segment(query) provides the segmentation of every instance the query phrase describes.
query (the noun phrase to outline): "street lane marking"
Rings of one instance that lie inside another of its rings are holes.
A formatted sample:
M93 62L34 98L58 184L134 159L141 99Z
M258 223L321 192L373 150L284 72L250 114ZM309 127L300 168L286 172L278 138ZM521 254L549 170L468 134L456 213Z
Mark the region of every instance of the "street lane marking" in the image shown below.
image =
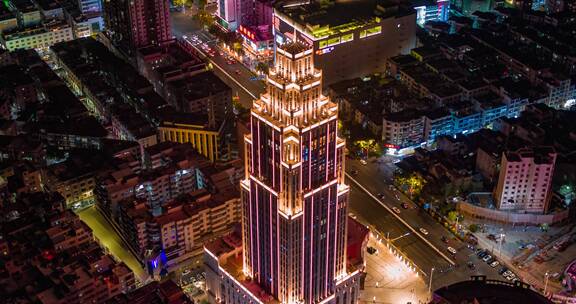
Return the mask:
M454 266L455 262L447 256L440 250L431 243L425 238L421 235L410 225L400 217L389 207L381 201L357 181L353 178L349 175L351 174L345 173L346 177L347 177L365 192L375 200L382 206L391 214L403 224L434 250L442 257L452 265Z

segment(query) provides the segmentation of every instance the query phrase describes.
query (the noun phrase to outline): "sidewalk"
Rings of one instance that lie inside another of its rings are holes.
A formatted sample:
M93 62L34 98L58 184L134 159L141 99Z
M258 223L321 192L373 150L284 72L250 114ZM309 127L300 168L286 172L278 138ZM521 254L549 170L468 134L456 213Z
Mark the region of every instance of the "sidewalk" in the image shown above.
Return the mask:
M366 252L365 254L366 270L367 274L365 282L364 289L360 292L359 303L404 304L411 302L412 304L425 303L429 297L427 284L422 277L418 275L407 267L401 260L388 251L386 247L371 237L368 243L368 247L374 247L379 251L372 255Z

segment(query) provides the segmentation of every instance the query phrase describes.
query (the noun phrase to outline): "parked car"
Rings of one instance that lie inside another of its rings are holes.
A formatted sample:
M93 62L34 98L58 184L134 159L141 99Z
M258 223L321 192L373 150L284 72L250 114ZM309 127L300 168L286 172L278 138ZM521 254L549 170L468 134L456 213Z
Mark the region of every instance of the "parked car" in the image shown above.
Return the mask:
M489 254L485 251L481 251L481 252L477 254L480 259L482 259Z
M507 267L502 267L501 269L500 267L499 274L502 275L506 272L509 271Z
M383 199L384 198L384 194L382 193L378 193L377 196L378 198Z
M481 259L485 262L486 262L490 260L491 258L492 260L492 256L488 254Z
M401 213L400 209L399 209L396 207L392 207L392 209L396 214L400 214Z
M447 243L449 242L448 238L446 236L442 236L441 238L442 242Z
M450 253L455 254L457 253L456 249L455 249L451 247L447 247L447 249Z
M426 229L422 228L419 228L419 231L424 235L428 235L429 233Z
M499 264L499 262L497 261L493 261L493 262L489 264L492 268L494 268L498 266Z
M403 209L408 209L409 207L410 206L406 203L402 203L401 206Z
M366 160L362 159L360 159L360 163L363 165L367 165L367 164Z

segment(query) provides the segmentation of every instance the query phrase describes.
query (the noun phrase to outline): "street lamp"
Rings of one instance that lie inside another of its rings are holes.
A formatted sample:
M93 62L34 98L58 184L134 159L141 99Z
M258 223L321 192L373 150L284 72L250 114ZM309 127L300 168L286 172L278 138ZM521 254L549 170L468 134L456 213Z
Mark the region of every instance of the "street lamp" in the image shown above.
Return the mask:
M428 293L431 294L431 288L433 273L435 269L436 268L432 267L430 272L429 287Z
M502 258L501 251L502 243L504 239L505 235L503 232L503 228L500 228L499 240L499 244L498 253L501 260Z
M549 274L547 271L545 274L545 280L544 293L543 291L544 295L545 296L546 296L547 288L549 278Z

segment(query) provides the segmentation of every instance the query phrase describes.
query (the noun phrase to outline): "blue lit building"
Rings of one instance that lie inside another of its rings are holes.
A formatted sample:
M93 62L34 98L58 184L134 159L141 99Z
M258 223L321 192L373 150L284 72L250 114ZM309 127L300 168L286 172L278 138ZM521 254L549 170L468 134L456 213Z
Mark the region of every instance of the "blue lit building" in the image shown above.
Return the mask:
M447 21L449 16L450 4L450 0L423 0L419 1L414 1L414 8L416 11L416 21L419 26L423 27L426 22L433 21Z

